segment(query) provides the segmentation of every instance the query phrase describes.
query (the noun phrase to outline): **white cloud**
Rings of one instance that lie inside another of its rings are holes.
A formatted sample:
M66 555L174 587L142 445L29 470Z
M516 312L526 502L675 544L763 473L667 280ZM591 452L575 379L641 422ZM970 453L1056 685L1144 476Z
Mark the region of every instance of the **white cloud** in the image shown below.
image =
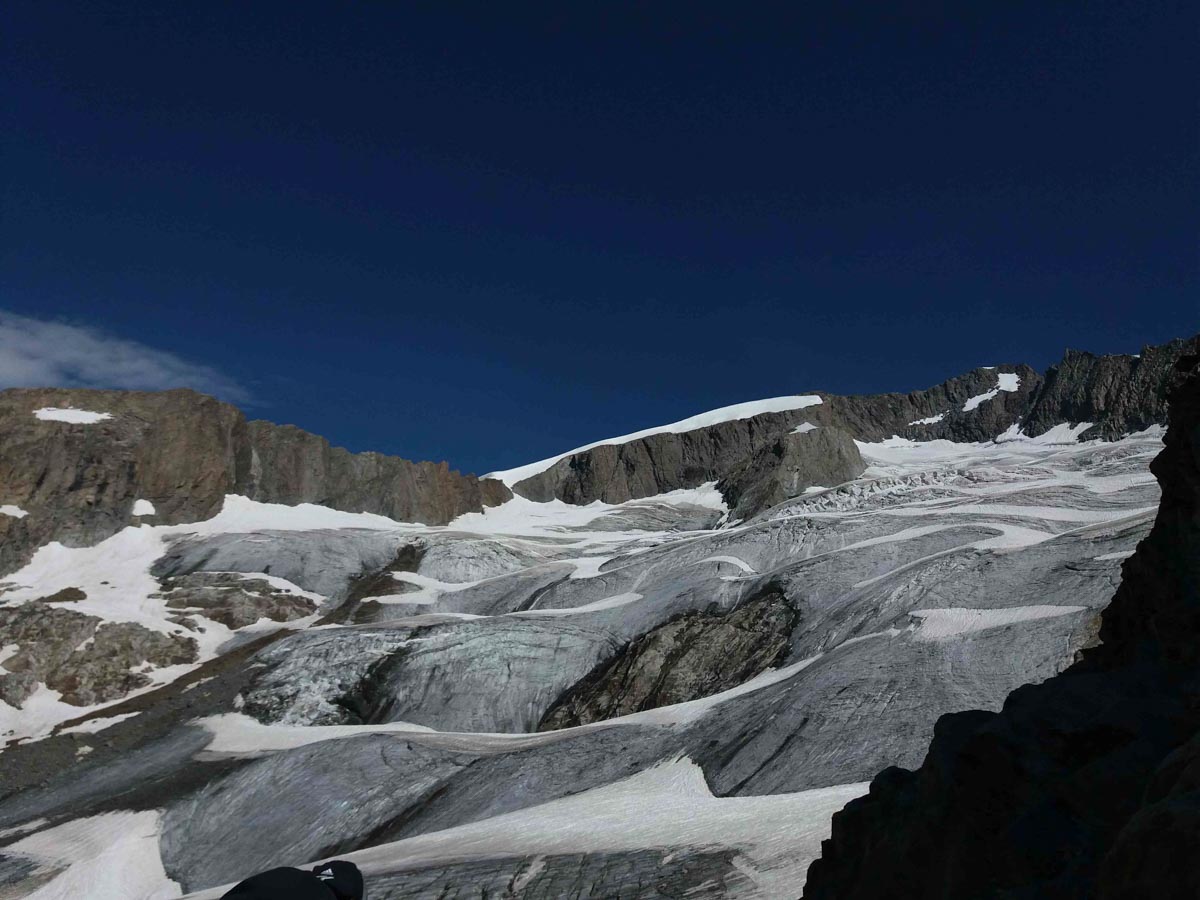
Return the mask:
M72 387L153 390L187 387L235 402L247 402L250 396L241 386L212 367L190 362L171 353L155 349L137 342L116 337L94 328L57 321L41 320L0 310L0 387Z

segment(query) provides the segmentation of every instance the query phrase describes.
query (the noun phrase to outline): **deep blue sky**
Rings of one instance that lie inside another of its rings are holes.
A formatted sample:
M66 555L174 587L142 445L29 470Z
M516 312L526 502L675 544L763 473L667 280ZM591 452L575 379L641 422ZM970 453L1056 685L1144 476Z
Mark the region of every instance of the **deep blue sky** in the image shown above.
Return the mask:
M253 394L252 415L298 424L355 450L376 449L483 472L725 404L811 389L851 392L919 389L972 366L1019 360L1044 368L1067 346L1116 353L1199 330L1196 15L1194 3L1016 0L939 3L645 4L66 4L9 0L0 10L3 212L0 222L0 309L90 326L220 369Z

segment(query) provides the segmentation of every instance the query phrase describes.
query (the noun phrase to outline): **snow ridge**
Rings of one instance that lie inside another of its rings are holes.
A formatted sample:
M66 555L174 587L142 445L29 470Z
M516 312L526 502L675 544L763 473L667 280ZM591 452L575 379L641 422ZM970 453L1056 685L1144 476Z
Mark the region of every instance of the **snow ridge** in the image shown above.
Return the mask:
M676 422L590 443L546 459L511 469L491 472L482 477L501 481L510 488L522 481L547 470L560 460L581 452L605 445L618 445L658 434L671 433L679 434L723 423L745 419L764 414L790 411L822 404L822 398L817 395L792 395L736 404L705 412Z

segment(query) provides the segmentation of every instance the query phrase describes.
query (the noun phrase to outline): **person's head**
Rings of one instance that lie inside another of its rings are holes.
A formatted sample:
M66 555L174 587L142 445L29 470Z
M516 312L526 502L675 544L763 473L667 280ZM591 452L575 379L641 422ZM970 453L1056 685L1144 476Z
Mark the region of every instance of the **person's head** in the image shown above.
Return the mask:
M357 866L350 862L338 860L317 866L312 871L335 895L340 900L365 900L365 890L363 877Z

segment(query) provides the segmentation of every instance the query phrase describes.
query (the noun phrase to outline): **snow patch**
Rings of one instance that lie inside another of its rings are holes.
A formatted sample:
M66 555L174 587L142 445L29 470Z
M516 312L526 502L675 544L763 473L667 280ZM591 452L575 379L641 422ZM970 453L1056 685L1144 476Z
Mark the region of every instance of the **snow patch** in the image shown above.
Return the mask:
M139 499L135 501L132 510L132 516L152 516L156 514L155 506L150 501L143 499Z
M803 422L790 432L793 434L802 434L810 432L820 427L809 422Z
M77 725L62 729L58 734L74 734L95 733L140 714L137 711L113 716L93 718Z
M1026 435L1018 424L1013 424L1004 432L994 439L997 444L1020 442L1043 446L1067 445L1077 443L1080 435L1092 427L1094 423L1088 422L1083 422L1073 425L1066 423L1059 423L1047 431L1035 437L1030 437Z
M920 425L930 425L939 423L945 418L946 412L942 412L934 416L920 419L909 422L909 426Z
M55 421L76 424L92 424L112 418L112 414L105 412L95 412L72 408L64 408L46 407L34 411L35 418L45 421Z
M514 616L571 616L621 607L641 600L644 595L634 592L616 595L576 607L532 609L515 612L508 614Z
M764 414L790 411L822 404L822 398L817 395L793 395L737 404L717 409L669 424L655 427L618 437L610 438L587 444L546 459L511 469L491 472L482 477L499 480L511 488L518 483L545 471L564 458L601 446L622 444L659 434L670 433L683 433L723 423L745 419Z
M744 574L751 575L757 574L756 570L742 559L728 555L714 555L699 561L702 562L726 563L734 566L741 570Z
M598 538L626 541L632 536L646 537L657 533L625 530L606 531L595 523L607 516L626 510L655 505L696 506L725 513L728 507L714 480L694 488L682 489L616 504L608 504L598 500L586 505L568 504L556 498L547 502L537 502L517 495L499 506L487 507L481 512L463 514L448 524L447 530L480 534L531 537L550 537L575 536L585 541ZM579 531L592 525L594 531Z
M9 504L4 505L0 505L0 515L4 515L15 518L23 518L29 514L24 510L15 505Z
M997 627L1028 622L1067 615L1084 611L1087 607L1077 606L1057 606L1035 605L1029 606L993 609L977 609L951 608L910 611L910 615L919 621L916 639L926 641L940 640Z
M241 713L234 712L210 716L193 722L209 732L212 741L205 747L205 753L245 756L256 756L282 750L289 750L327 740L376 733L433 733L433 729L422 725L400 722L372 725L301 725L265 724Z
M715 839L742 850L741 868L756 884L756 896L794 896L802 887L809 864L820 852L820 842L829 836L832 815L850 800L867 792L867 782L782 794L748 797L713 797L700 767L685 756L647 769L622 780L522 810L348 854L368 874L393 869L397 860L421 867L460 857L488 858L631 851L646 848L708 848Z
M60 873L38 889L25 895L26 900L74 900L85 897L91 900L125 900L132 897L141 900L163 900L182 896L182 889L165 874L159 853L160 815L157 811L128 812L122 811L79 819L35 834L5 848L5 853L30 859L48 869L61 869Z
M972 411L984 402L997 396L1001 391L1008 392L1014 392L1019 389L1020 379L1016 373L1000 373L997 386L989 391L971 398L967 400L963 407L964 412Z

